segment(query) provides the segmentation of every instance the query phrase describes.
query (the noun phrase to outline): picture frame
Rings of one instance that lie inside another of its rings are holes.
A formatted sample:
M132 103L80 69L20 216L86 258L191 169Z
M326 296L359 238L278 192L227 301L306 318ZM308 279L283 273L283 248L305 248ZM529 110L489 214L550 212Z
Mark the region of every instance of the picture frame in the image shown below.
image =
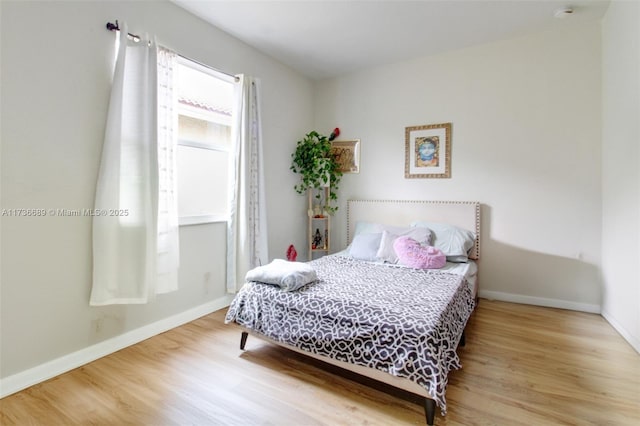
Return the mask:
M451 129L452 123L440 123L436 124L407 127L405 129L405 178L451 178Z
M330 154L336 159L340 166L339 170L344 174L353 173L360 173L360 139L355 139L353 140L331 141L331 147Z

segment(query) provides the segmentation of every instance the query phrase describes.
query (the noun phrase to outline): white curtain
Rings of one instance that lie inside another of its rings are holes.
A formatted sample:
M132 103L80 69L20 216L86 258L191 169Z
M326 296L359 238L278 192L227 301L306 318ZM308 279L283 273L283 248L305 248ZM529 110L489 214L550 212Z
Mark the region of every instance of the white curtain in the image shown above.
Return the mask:
M157 126L158 136L157 140L158 154L158 173L157 244L157 280L155 288L155 294L169 293L178 289L179 249L179 231L177 181L177 148L178 132L177 93L176 75L177 69L177 54L158 45L157 54L158 77L157 92L158 121Z
M259 103L259 80L241 74L236 81L235 136L235 163L231 168L230 185L230 216L227 232L227 292L236 293L244 282L247 271L257 266L268 263L267 227L262 145L261 122Z
M156 294L177 290L178 247L176 189L174 176L176 116L173 112L173 66L176 54L157 48L155 42L133 42L127 38L127 25L123 23L119 36L120 43L115 67L104 142L96 192L93 226L93 284L90 300L91 305L146 303Z

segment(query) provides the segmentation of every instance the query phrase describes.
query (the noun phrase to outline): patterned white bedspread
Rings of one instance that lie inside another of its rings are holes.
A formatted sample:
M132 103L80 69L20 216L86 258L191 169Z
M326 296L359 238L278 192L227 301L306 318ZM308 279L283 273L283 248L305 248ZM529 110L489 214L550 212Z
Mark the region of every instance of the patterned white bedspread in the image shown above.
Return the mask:
M391 265L368 263L341 256L326 256L308 263L316 270L318 281L308 284L297 291L287 292L276 286L255 282L246 283L232 302L225 319L227 323L234 322L273 339L315 354L323 355L339 360L384 371L394 376L406 378L424 387L445 414L446 410L445 394L449 370L462 368L456 349L467 321L474 307L474 300L464 277L435 270L419 270Z

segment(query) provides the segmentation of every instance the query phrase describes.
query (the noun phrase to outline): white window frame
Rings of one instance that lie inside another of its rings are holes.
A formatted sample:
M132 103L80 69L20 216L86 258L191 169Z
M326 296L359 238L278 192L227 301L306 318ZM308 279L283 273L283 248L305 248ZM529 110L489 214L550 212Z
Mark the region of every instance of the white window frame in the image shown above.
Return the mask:
M178 218L179 226L186 226L215 223L227 223L229 220L229 214L225 215L211 215L189 216L183 216ZM178 61L179 64L199 71L210 75L221 80L231 83L235 81L234 77L217 71L189 59L179 56ZM229 153L231 162L232 147L227 147L222 145L206 144L199 142L181 139L178 135L177 145L186 146L190 147L215 151L223 151ZM185 115L194 118L207 120L211 117L203 114L194 107L192 108L179 105L176 110L178 115ZM232 127L234 118L232 116ZM178 193L178 203L180 196Z

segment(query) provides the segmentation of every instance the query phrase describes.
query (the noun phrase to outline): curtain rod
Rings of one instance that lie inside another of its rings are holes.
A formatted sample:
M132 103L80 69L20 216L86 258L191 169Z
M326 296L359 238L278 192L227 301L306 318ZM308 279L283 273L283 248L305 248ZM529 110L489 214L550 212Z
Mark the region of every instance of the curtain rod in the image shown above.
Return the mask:
M120 31L118 20L116 20L115 23L107 22L106 27L109 31ZM141 41L141 37L137 35L131 33L127 33L128 37L132 39L135 42L139 42Z
M237 82L239 81L239 77L220 70L214 68L208 65L187 57L183 55L179 54L177 55L183 58L206 68L233 78ZM120 31L118 20L116 20L115 23L107 22L106 27L109 31ZM128 37L132 39L135 42L141 42L141 37L135 34L127 33Z

